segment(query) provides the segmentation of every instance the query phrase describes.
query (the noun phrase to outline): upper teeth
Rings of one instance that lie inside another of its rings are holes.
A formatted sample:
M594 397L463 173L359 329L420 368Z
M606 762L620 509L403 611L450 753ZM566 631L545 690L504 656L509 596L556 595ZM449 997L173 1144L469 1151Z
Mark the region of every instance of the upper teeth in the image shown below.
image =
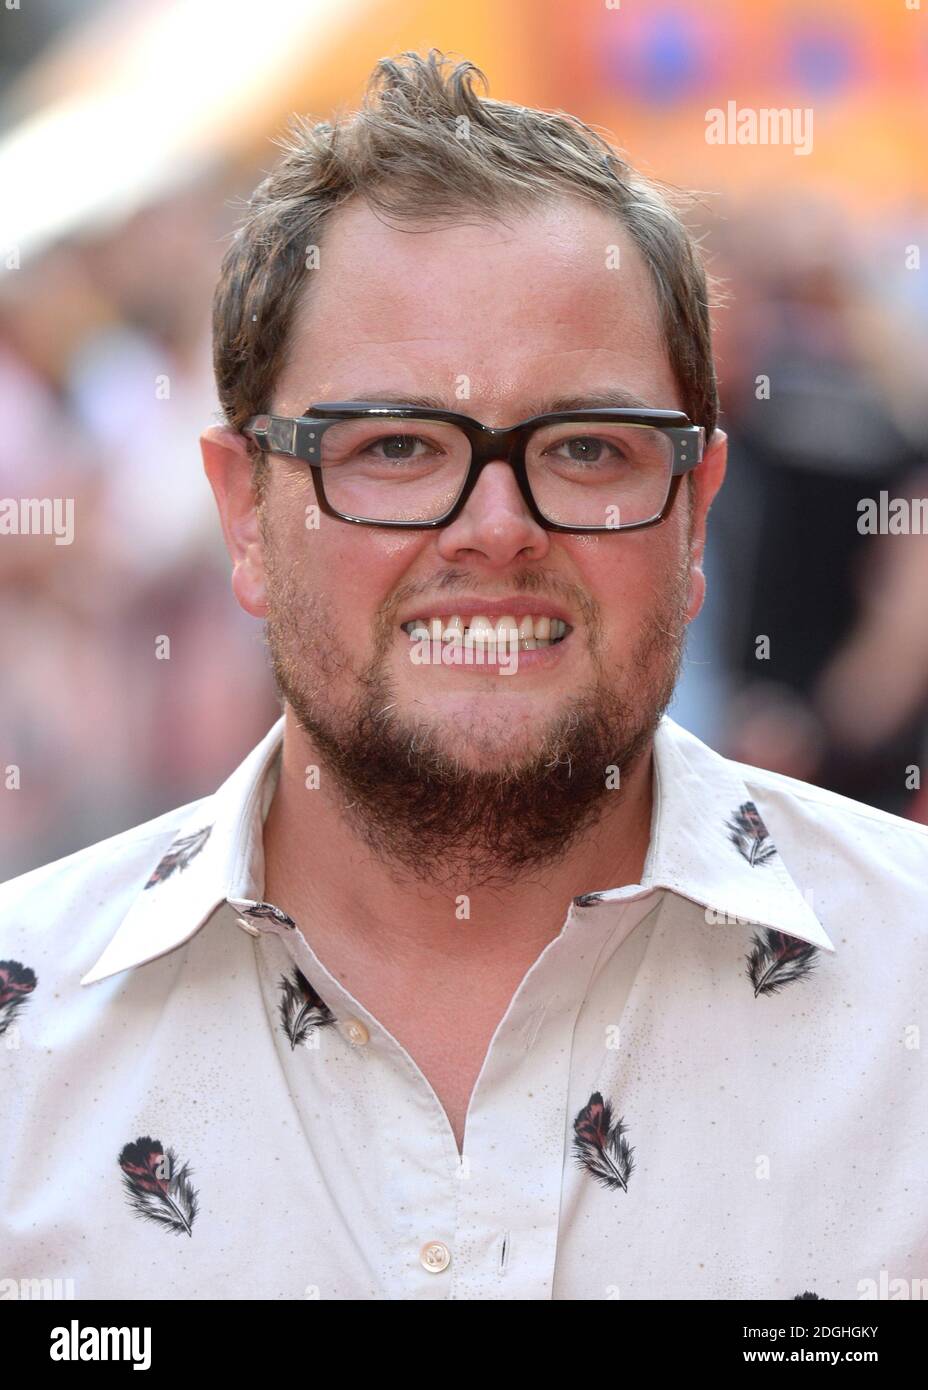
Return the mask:
M472 645L474 641L488 641L492 632L496 640L512 642L518 633L519 645L531 649L539 645L547 645L560 640L566 635L568 624L563 620L540 615L526 615L518 619L514 616L505 615L494 621L485 615L478 614L465 621L460 614L447 618L437 617L414 619L402 625L412 639L430 638L448 641L455 637L466 645Z

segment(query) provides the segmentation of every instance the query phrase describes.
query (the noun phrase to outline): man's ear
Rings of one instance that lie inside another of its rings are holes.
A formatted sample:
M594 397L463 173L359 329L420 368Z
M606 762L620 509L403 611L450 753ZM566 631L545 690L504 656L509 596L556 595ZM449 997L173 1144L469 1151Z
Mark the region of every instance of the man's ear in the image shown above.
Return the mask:
M700 611L704 602L706 583L703 568L707 518L710 507L724 480L727 463L727 435L716 427L701 463L693 472L693 493L690 532L689 588L687 614L687 622L693 621Z
M230 427L217 425L208 428L199 436L204 468L215 497L225 542L233 563L232 588L240 606L254 617L266 617L267 609L264 551L256 499L252 478L252 462L245 438Z

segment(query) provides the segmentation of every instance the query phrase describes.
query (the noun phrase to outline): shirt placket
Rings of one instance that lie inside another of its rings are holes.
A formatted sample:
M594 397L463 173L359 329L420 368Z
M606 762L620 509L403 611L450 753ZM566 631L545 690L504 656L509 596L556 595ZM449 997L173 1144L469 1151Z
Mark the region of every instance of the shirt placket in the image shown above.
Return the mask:
M335 1022L319 1030L308 1059L301 1048L291 1050L277 1023L274 999L268 999L268 1015L303 1131L308 1137L326 1201L333 1200L347 1242L362 1248L384 1299L440 1300L449 1297L447 1272L452 1259L459 1165L455 1140L438 1098L411 1057L382 1025L328 971L291 920L270 904L255 904L251 912L239 902L236 909L267 952L265 978L279 976L284 961L293 963L333 1013Z
M465 1171L461 1181L456 1225L458 1254L453 1277L454 1299L551 1299L554 1284L565 1160L571 1121L568 1102L575 1059L574 1028L594 977L654 906L655 894L634 886L626 898L572 905L560 936L551 942L523 979L491 1043L468 1109L464 1148Z
M550 1298L553 1286L567 1134L574 1026L590 984L603 959L619 946L653 905L654 895L635 885L629 900L573 902L560 935L545 949L523 979L493 1037L469 1104L462 1155L458 1151L446 1114L428 1080L404 1048L325 968L292 920L270 904L239 905L241 924L257 936L273 936L335 1015L334 1038L327 1028L319 1067L306 1070L277 1042L286 1066L295 1067L290 1089L293 1101L314 1133L338 1112L332 1147L318 1150L352 1231L345 1237L368 1246L385 1298L443 1299Z

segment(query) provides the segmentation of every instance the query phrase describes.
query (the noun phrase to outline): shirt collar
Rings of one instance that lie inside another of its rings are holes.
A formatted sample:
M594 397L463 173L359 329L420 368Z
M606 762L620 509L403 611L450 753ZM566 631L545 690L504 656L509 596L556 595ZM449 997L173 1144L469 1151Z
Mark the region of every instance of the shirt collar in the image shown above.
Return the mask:
M80 984L89 984L166 954L191 939L227 899L255 899L264 889L263 825L277 781L284 726L283 715L215 793L187 808L170 843L163 851L106 948Z
M664 715L654 735L654 798L650 842L640 888L665 888L702 906L710 923L765 926L833 952L835 948L790 875L735 764L720 755ZM85 986L164 955L190 940L222 903L259 900L264 888L263 825L276 783L285 723L282 716L214 795L194 804L182 821L100 957L80 981ZM580 905L628 898L628 885L584 894L573 901Z
M662 886L706 908L708 922L766 926L834 953L835 948L806 898L798 889L741 774L749 770L723 757L665 715L654 737L655 791L650 844L642 876L643 887Z

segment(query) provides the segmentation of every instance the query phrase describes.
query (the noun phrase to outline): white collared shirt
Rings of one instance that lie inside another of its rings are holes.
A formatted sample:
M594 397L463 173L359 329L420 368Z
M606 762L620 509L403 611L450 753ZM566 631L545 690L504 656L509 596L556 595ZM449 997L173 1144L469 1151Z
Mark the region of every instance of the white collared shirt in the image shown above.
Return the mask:
M0 1064L3 1070L3 1139L0 1145L0 1297L17 1297L32 1279L66 1280L76 1299L766 1299L878 1297L891 1281L928 1278L928 1064L920 1044L928 966L928 829L795 780L725 760L665 715L654 738L654 812L642 884L592 890L566 906L565 925L525 975L493 1037L468 1108L462 1156L433 1088L403 1046L332 976L288 916L263 901L262 827L278 776L282 718L215 794L11 881L0 889Z

